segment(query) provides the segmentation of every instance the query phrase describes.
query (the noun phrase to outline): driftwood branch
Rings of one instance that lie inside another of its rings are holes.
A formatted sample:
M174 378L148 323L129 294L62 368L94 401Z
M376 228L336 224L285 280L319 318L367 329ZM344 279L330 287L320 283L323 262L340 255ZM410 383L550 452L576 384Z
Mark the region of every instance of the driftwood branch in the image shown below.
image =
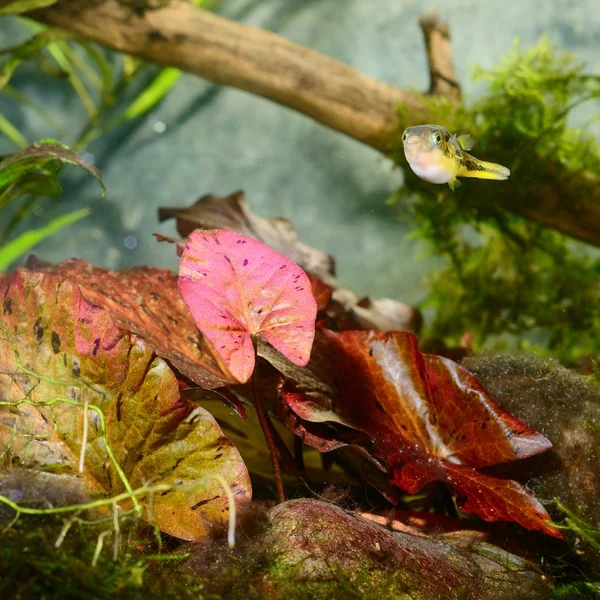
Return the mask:
M428 15L421 18L420 24L424 37L430 73L430 86L429 95L444 95L457 103L460 98L460 89L457 79L451 55L450 35L447 25L441 22L436 15Z
M304 46L292 43L275 34L239 23L229 21L179 0L138 15L114 0L91 2L87 0L64 0L47 9L36 13L34 17L48 24L68 29L107 47L167 65L175 66L223 85L233 86L264 97L303 113L332 128L382 151L388 150L391 134L404 127L428 121L427 108L416 95L375 80L331 58ZM508 180L504 185L505 193L498 201L511 210L585 241L600 246L600 200L596 179L585 174L568 177L560 164L548 165L548 172L539 174L543 184L532 189L532 194L526 205L514 205L510 187L519 183ZM447 95L458 102L460 92L451 60L448 31L435 20L426 19L421 22L431 68L431 93ZM397 111L399 104L405 108L400 119Z
M340 62L304 46L292 43L273 33L225 19L180 0L173 0L166 7L148 11L138 17L129 9L112 0L100 4L83 0L63 1L37 16L47 23L74 31L105 46L202 76L219 84L236 87L267 98L305 114L326 125L380 150L386 150L389 137L397 125L396 115L398 104L403 102L415 119L423 118L423 106L414 95L368 77Z

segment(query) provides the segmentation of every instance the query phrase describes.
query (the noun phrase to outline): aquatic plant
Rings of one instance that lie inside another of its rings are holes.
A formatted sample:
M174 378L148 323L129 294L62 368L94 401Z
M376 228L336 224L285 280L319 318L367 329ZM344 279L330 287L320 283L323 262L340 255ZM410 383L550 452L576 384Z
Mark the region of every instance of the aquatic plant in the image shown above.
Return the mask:
M9 240L13 231L31 206L33 199L40 195L48 197L58 197L61 193L61 187L57 179L57 175L63 165L74 165L84 169L98 179L104 193L104 185L97 169L85 161L74 151L63 144L51 139L44 139L17 153L3 156L0 160L0 210L5 210L12 204L23 200L12 219L7 221L5 227L0 233L0 272L5 271L13 261L30 250L39 242L70 224L90 214L89 209L81 209L56 218L40 229L27 231Z
M249 501L249 484L245 464L209 413L195 406L183 393L192 389L222 397L243 416L241 399L255 404L272 453L293 464L289 451L265 417L266 408L302 441L326 455L335 452L354 459L364 479L395 503L403 493L446 489L441 512L462 508L488 521L505 520L557 538L561 535L542 506L522 484L484 469L542 452L551 446L546 438L495 404L474 376L446 358L420 353L415 336L404 332L348 331L339 316L346 308L331 310L333 289L315 276L307 279L301 268L278 256L252 274L238 276L262 252L270 252L264 245L230 233L191 232L191 245L182 262L181 278L165 270L144 268L116 272L95 268L79 260L52 266L35 261L0 278L2 304L0 339L1 438L6 462L28 482L38 476L43 483L35 497L0 497L13 517L69 514L54 542L61 547L71 529L96 533L94 550L85 554L94 566L101 563L105 541L112 535L114 559L127 544L122 517L145 518L155 526L159 546L168 535L208 542L212 523L223 524L234 514L232 497ZM469 225L466 241L478 250L486 240L510 258L510 244L529 240L529 224L493 208L483 192L451 213L435 234L453 234ZM586 171L596 163L556 157L551 147L540 154L547 137L543 129L531 128L512 106L525 149L521 156L545 159L547 181L552 182L553 167ZM255 320L260 309L269 318L275 316L257 304L262 294L286 298L285 326L299 316L310 328L303 336L289 335L293 328L264 327ZM112 589L142 587L142 570L153 558L124 556L123 569L107 567ZM179 77L178 68L161 71L147 95L142 93L124 118L144 113ZM47 497L52 474L62 481L83 482L83 501L58 496L52 509L29 505ZM487 123L496 112L482 103L477 114L460 107L445 123L484 115L476 124L486 145L505 139ZM80 148L101 133L103 120L113 125L124 122L108 101L101 120L97 112L76 142ZM296 289L282 289L274 274L283 265L295 269ZM461 239L450 236L443 243L459 247L458 264L471 258ZM374 562L384 562L388 550L377 543L368 546ZM564 97L557 93L551 117L561 123ZM95 108L75 78L71 82L92 114ZM431 114L447 109L445 103L423 98ZM201 285L207 267L216 271L214 287ZM480 342L497 335L491 316ZM311 360L306 364L312 347L317 307L321 317ZM286 249L306 258L305 249L295 240ZM500 226L508 239L505 247L493 240ZM302 444L298 444L296 471L302 478ZM8 478L0 481L9 492L21 493ZM254 250L247 255L236 246L245 240ZM579 75L594 95L595 79ZM303 565L295 562L284 576L294 576ZM260 340L263 333L288 359ZM452 204L438 197L428 210ZM125 3L143 16L145 4ZM532 241L546 253L546 237ZM95 512L90 525L80 511ZM462 209L475 215L461 222ZM347 584L340 573L336 589ZM352 513L346 518L357 523L361 517ZM506 159L516 173L524 165L511 163ZM27 322L27 314L35 314L36 322ZM516 199L530 198L517 190ZM245 426L235 423L243 437ZM365 465L378 472L375 479ZM129 568L132 584L125 579Z
M260 335L296 366L304 366L308 363L315 334L317 304L312 292L311 283L304 271L292 261L257 240L227 230L197 231L190 233L180 264L178 286L196 324L233 376L243 384L252 378L252 398L272 458L279 500L284 501L285 497L275 444L268 419L254 377L256 354Z
M74 164L86 169L100 180L98 171L80 155L94 140L121 126L146 114L171 91L181 76L181 70L167 67L158 70L137 58L126 56L118 64L118 70L114 69L113 61L105 52L86 42L74 40L74 35L63 30L48 28L28 19L21 18L24 29L34 34L16 47L2 49L1 53L7 57L0 68L0 94L21 105L28 111L34 112L55 129L62 139L70 145L54 140L41 140L31 145L5 115L0 115L0 133L21 149L20 153L5 155L0 163L0 210L7 215L9 204L19 204L3 221L3 227L0 231L0 271L4 270L13 262L37 244L66 226L88 215L90 211L84 208L56 218L42 227L23 232L18 238L11 238L34 208L41 210L48 199L59 199L62 190L57 178L64 164ZM46 110L9 85L16 70L27 61L34 61L41 73L59 79L66 79L88 114L88 121L79 132L70 131L69 127L58 122ZM0 16L20 14L53 3L52 2L13 2L3 7ZM140 79L147 79L146 83L126 106L122 106L123 100ZM20 161L20 167L13 166L16 161ZM154 72L154 78L147 77Z
M557 182L555 177L574 178L585 172L589 185L600 188L600 147L590 132L569 128L568 121L572 111L583 102L600 99L600 78L586 74L583 67L544 38L534 47L523 51L518 42L500 66L490 71L476 69L475 77L488 83L488 93L470 106L456 107L448 98L424 98L432 122L442 123L452 132L472 134L479 154L511 168L510 199L503 184L470 181L454 193L443 187L425 183L405 167L405 184L393 197L403 218L409 218L432 255L446 257L445 265L427 275L426 284L431 287L423 306L435 309L433 319L426 334L456 345L466 331L473 335L475 348L534 348L570 362L600 351L600 341L595 333L600 325L600 288L597 283L600 255L594 248L506 209L507 204L527 217L533 195L546 197L544 211L552 212L557 204L556 190L569 186L569 180ZM398 165L405 166L400 143L392 154ZM581 202L586 202L586 191L581 189ZM576 214L578 205L570 208Z
M24 514L96 513L98 517L107 517L106 509L113 509L113 527L106 530L118 537L118 519L131 513L182 539L198 539L206 536L213 522L222 522L232 502L231 487L235 487L239 504L250 499L250 484L244 462L207 411L181 399L176 375L140 338L117 327L109 312L87 301L78 286L54 274L23 269L0 278L0 293L3 303L0 327L0 362L3 374L0 383L0 412L4 418L0 427L0 444L3 456L16 466L41 474L41 484L50 503L52 487L71 485L81 497L92 498L50 508L23 507L1 494L0 502L15 510L15 519Z

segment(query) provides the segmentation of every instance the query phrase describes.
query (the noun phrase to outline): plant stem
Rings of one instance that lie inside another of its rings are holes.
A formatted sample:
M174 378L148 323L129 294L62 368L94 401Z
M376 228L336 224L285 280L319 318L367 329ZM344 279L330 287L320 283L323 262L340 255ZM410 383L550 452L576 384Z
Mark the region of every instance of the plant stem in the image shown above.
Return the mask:
M271 458L273 467L278 499L280 503L286 500L277 450L270 424L268 417L264 409L260 396L257 392L256 385L256 367L251 376L251 383L252 397L259 421L263 431L267 444ZM253 335L252 337L254 349L255 361L257 357L257 338Z

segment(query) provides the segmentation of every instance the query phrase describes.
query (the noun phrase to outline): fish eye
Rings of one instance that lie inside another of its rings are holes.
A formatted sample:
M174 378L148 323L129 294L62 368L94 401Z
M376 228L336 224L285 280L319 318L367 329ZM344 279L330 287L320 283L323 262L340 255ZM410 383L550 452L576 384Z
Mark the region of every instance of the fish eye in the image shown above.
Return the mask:
M438 144L441 143L442 139L442 137L440 133L437 133L435 137L435 139Z
M405 131L402 136L402 141L405 142L408 136L407 132Z

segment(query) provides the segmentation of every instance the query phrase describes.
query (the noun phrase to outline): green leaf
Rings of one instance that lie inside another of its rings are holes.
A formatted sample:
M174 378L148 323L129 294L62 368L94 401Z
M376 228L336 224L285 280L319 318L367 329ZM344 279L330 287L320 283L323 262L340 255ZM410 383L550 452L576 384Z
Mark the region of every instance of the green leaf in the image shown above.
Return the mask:
M48 7L56 3L58 0L16 0L4 6L0 7L0 16L14 15L28 12L39 9Z
M74 38L75 34L63 30L54 29L41 32L18 46L1 50L0 54L7 54L11 55L0 69L0 89L2 89L9 81L17 67L23 62L54 42Z
M175 85L183 73L177 68L168 67L161 70L157 77L138 95L132 103L116 120L115 124L138 118L146 113L162 100Z
M57 45L61 50L71 66L72 70L77 69L84 75L91 85L96 88L100 88L102 84L102 78L96 71L78 51L79 43L75 47L67 42L58 42Z
M58 198L62 192L62 188L60 184L57 180L54 175L42 172L37 173L29 173L21 181L17 182L18 191L21 195L30 194L53 198Z
M221 3L222 0L191 0L192 4L196 6L205 10L213 10L217 5Z
M36 196L43 196L53 198L59 197L62 191L62 187L54 175L41 171L34 173L24 173L23 176L15 181L0 192L0 209L8 205L17 198L27 194L32 194Z
M58 66L55 61L41 51L29 57L35 64L41 73L54 79L63 80L68 80L70 73Z
M94 176L100 184L104 195L105 187L98 170L93 165L82 159L80 155L65 145L53 139L44 139L39 141L22 151L4 158L0 163L0 190L5 186L14 182L23 171L32 170L38 166L42 166L50 160L57 160L64 164L68 164L80 167L86 170Z
M16 145L21 148L25 148L29 145L27 141L22 135L8 120L4 115L0 113L0 132L8 138Z
M85 299L78 285L58 276L21 267L0 280L0 296L3 300L3 316L0 328L0 356L2 360L0 383L0 446L23 468L32 470L33 474L46 471L62 474L65 484L81 481L92 496L104 500L119 496L120 514L141 505L143 518L156 523L163 532L188 540L206 540L214 532L214 526L228 523L228 499L219 482L201 479L207 476L222 476L233 492L238 503L247 503L251 496L249 476L240 455L208 412L181 398L176 377L165 361L157 357L142 338L116 326L108 312ZM152 486L165 486L157 493L151 493ZM133 497L135 488L146 490Z
M4 272L18 258L29 251L39 243L69 225L89 215L91 211L86 208L59 217L53 220L42 228L26 231L15 239L0 247L0 272Z

